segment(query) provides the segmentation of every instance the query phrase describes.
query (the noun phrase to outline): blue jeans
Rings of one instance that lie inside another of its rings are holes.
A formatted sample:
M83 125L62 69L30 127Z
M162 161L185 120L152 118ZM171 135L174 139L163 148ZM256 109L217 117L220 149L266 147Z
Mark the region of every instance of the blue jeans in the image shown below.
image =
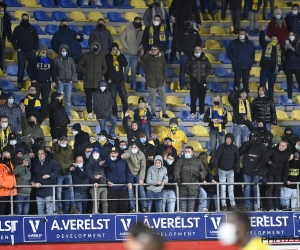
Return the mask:
M71 101L72 87L72 83L68 82L68 83L61 82L58 84L57 91L58 92L62 92L64 93L64 97L66 101L65 106L66 114L67 112L68 116L71 116L70 105L71 107Z
M151 212L153 200L155 204L155 211L157 212L161 212L161 210L163 194L162 192L154 192L150 190L147 189L146 193L147 195L147 199L148 211Z
M86 213L87 203L87 192L81 193L75 191L74 193L75 203L76 207L79 212L83 214Z
M127 77L128 79L128 75L129 69L131 67L130 85L130 86L133 90L136 79L136 70L138 63L138 56L134 55L132 55L124 53L124 55L128 63L124 70L124 78L125 82L128 82Z
M180 195L180 211L183 212L194 212L194 208L196 199L196 196L182 195Z
M225 137L224 135L219 135L219 131L218 130L214 130L210 129L209 131L210 143L210 156L214 156L216 151L217 145L217 139L219 143L220 144L224 143ZM223 134L225 133L224 131Z
M109 121L111 124L110 129L108 134L111 135L111 134L115 134L115 130L117 123L117 121L116 116L115 118L112 114L110 117L106 119L102 119L98 120L99 122L100 128L101 130L105 130L106 121Z
M233 129L234 141L235 145L239 148L243 142L247 141L249 136L250 132L247 126L235 125L233 125Z
M151 126L149 121L148 120L146 124L143 124L140 120L139 124L139 128L141 131L142 132L146 133L147 135L151 135Z
M53 196L48 196L44 198L40 197L36 196L37 204L38 215L45 215L45 209L46 207L46 211L47 215L53 215L53 208L54 210L53 201Z
M28 196L24 196L18 195L15 197L16 205L16 215L28 215L28 211L29 211L30 204L29 199L30 201L30 195ZM22 201L20 202L17 201ZM29 201L27 202L24 201Z
M172 190L163 190L163 195L162 208L161 212L165 212L166 204L167 206L167 211L170 213L175 211L176 196L174 191Z
M244 192L244 206L246 207L250 207L250 195L251 187L253 188L254 202L254 208L257 204L257 199L256 201L257 195L257 185L245 185ZM243 174L244 182L251 183L258 183L260 181L260 177L258 176L250 176Z
M180 86L182 88L186 86L185 81L185 67L187 62L189 58L188 56L184 55L180 55L180 72L179 76Z
M143 208L147 208L146 193L144 187L139 185L138 190L139 188L139 195L141 203ZM133 188L128 188L128 193L130 201L130 208L134 208L136 207L135 194ZM139 183L140 179L140 174L136 175L138 176L133 177L133 183Z
M212 211L217 211L217 194L207 194L207 207L208 211L210 207L210 202L212 201L214 206L214 210Z
M286 202L285 191L285 187L281 187L280 190L280 204L283 208L283 206L287 206Z
M203 209L207 208L207 194L205 190L204 191L203 187L200 186L199 189L199 194L198 192L199 199L198 212L203 212Z
M266 85L267 80L268 82L268 97L272 100L273 100L274 92L274 87L277 77L274 71L263 68L261 68L260 75L260 85L265 87Z
M73 187L67 187L66 190L65 196L65 200L68 200L64 203L68 204L67 206L66 204L65 210L68 211L69 204L70 202L71 204L71 206L75 206L74 199L74 194ZM72 185L72 176L69 172L67 175L62 175L58 177L57 178L57 185L62 185L63 183L67 185ZM62 207L62 200L61 202L62 196L62 187L57 187L56 190L56 201L57 199L56 206L57 207L56 211L58 211L58 207Z
M234 170L226 171L219 169L218 168L219 181L222 183L226 183L224 182L230 183L234 183ZM228 194L230 201L231 206L235 206L234 189L234 185L228 185ZM226 206L226 185L221 185L221 204L222 206Z

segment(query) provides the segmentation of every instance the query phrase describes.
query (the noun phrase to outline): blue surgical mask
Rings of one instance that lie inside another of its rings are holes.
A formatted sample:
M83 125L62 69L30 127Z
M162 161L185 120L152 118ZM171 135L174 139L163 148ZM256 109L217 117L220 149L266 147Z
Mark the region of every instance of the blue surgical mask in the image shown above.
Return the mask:
M103 136L99 136L99 140L100 142L104 142L105 141L105 137Z
M168 165L172 165L173 163L173 161L171 160L166 160L166 161Z
M10 142L10 146L11 145L13 146L17 144L17 141L15 140L11 140Z
M191 154L187 153L184 154L186 159L190 159L191 158Z
M296 150L300 150L300 145L296 144L295 146Z
M87 160L91 154L91 152L87 152L89 153L85 153L85 156Z
M122 150L125 150L126 148L126 146L120 146L121 151Z
M67 52L66 51L62 51L61 54L64 58L65 57L67 56Z
M77 164L77 167L82 168L83 166L83 164Z
M280 16L282 15L279 14L275 15L275 17L276 19L280 19L282 17Z
M144 144L146 142L146 138L140 138L140 142Z
M131 149L131 152L135 154L136 153L138 152L138 149Z
M14 99L8 99L8 104L13 104L14 103Z

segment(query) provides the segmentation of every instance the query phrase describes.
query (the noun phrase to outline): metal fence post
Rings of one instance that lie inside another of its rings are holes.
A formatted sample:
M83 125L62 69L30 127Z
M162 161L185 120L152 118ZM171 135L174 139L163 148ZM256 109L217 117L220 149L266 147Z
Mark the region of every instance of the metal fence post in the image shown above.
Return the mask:
M297 183L297 195L298 201L297 206L299 209L300 205L300 196L299 183Z
M175 188L176 186L176 196L177 208L177 212L180 212L180 208L179 195L179 188L177 182Z
M94 213L97 214L98 212L97 197L97 187L94 186Z
M258 181L255 185L257 186L257 209L260 210L260 192L259 183Z
M139 185L141 184L139 184L135 186L135 193L136 207L136 212L139 212L138 206L139 208L139 202L137 201L139 201L138 197L138 193Z
M217 211L220 211L220 190L219 189L220 187L218 182L216 183L217 187Z
M54 214L58 211L56 211L55 196L56 194L55 189L55 185L53 185L52 188L52 195L53 209Z
M14 215L13 202L13 189L11 189L10 192L10 201L11 211L11 215Z

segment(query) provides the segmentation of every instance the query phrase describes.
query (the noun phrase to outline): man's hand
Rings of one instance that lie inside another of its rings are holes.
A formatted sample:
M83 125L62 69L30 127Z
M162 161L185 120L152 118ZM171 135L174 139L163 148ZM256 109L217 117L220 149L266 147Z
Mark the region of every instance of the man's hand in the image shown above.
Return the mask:
M287 185L290 185L292 183L289 181L287 181Z
M35 80L30 81L33 83L37 83L37 81Z
M273 129L275 125L273 124L271 124L270 128L271 126L271 129Z
M139 181L139 185L143 186L142 185L145 183L143 182L145 181L141 180Z
M117 54L115 55L119 56L121 54L120 50L117 50Z
M129 108L128 111L127 109L124 115L126 117L128 117L130 113L130 112Z
M172 23L176 23L176 18L174 16L170 16Z
M55 87L56 85L56 83L55 82L51 82L51 87Z
M70 167L70 171L74 171L75 168L74 167Z
M53 143L57 143L58 141L58 139L53 139L52 141Z
M17 51L21 51L20 47Z
M197 31L198 30L200 30L201 26L200 24L196 24Z
M215 184L218 182L214 180L213 181L212 179L212 183Z
M126 157L123 153L121 156L122 159L126 159Z
M206 185L207 185L207 183L204 179L203 184Z
M132 184L130 183L128 183L127 187L130 189L132 189Z
M162 182L160 181L159 180L157 184L159 185L162 185Z
M94 183L94 187L98 188L97 187L100 185L98 183Z
M107 183L109 187L113 187L111 186L115 185L111 182L109 182Z
M112 83L111 78L110 80L109 78L108 83Z
M42 187L41 186L41 184L39 183L35 183L35 187L38 188Z
M24 112L25 114L25 107L24 103L20 103L19 106L23 114Z
M102 177L99 173L98 175L94 175L94 179L100 179Z
M141 49L140 52L140 56L143 56L144 54L144 49Z
M181 52L180 55L184 55L184 52Z
M213 119L213 123L218 124L219 124L219 119Z
M80 35L76 35L76 39L80 39Z
M102 166L105 162L105 160L101 161L100 160L99 165Z
M289 161L293 160L294 156L294 154L291 154L289 160Z
M50 175L46 174L45 176L44 174L42 178L45 179L49 179L50 177Z

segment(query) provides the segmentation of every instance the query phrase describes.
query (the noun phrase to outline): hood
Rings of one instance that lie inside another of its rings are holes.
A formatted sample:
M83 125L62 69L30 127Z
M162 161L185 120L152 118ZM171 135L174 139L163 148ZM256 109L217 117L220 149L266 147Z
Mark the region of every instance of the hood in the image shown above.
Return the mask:
M231 138L232 141L231 146L234 142L234 135L231 133L229 133L225 135L225 142L226 144L226 139L229 138Z
M249 139L250 141L255 134L257 138L257 139L255 143L256 145L261 143L261 137L258 131L257 132L256 130L252 132L249 137Z
M258 97L260 97L259 94L259 89L262 88L263 88L265 95L264 97L267 97L268 95L268 91L265 86L259 86L258 89L258 93L257 91Z
M7 8L7 4L3 2L1 2L0 5L1 6L4 8L4 14L6 12Z
M29 163L29 168L31 165L31 160L28 154L27 154L23 155L23 157L21 159L21 164L23 160L26 159L27 159Z
M156 160L160 160L162 163L162 168L164 164L164 163L163 159L161 155L156 155L154 159L154 167L155 165Z
M61 44L59 47L59 51L60 51L64 48L68 50L69 50L69 48L67 44Z
M99 47L99 49L96 53L96 54L99 53L100 49L101 51L101 47L100 43L99 43L96 41L94 41L91 46L90 49L91 52L94 53L92 47L93 49L93 45L97 44Z
M111 52L113 47L117 47L119 50L119 46L118 43L114 42L113 42L110 48L110 52Z
M287 137L292 137L293 135L293 129L290 127L286 127L284 131L284 136L287 136L286 132L289 131L291 131L291 134Z
M61 95L59 92L53 92L51 95L51 102L53 102L57 97Z

